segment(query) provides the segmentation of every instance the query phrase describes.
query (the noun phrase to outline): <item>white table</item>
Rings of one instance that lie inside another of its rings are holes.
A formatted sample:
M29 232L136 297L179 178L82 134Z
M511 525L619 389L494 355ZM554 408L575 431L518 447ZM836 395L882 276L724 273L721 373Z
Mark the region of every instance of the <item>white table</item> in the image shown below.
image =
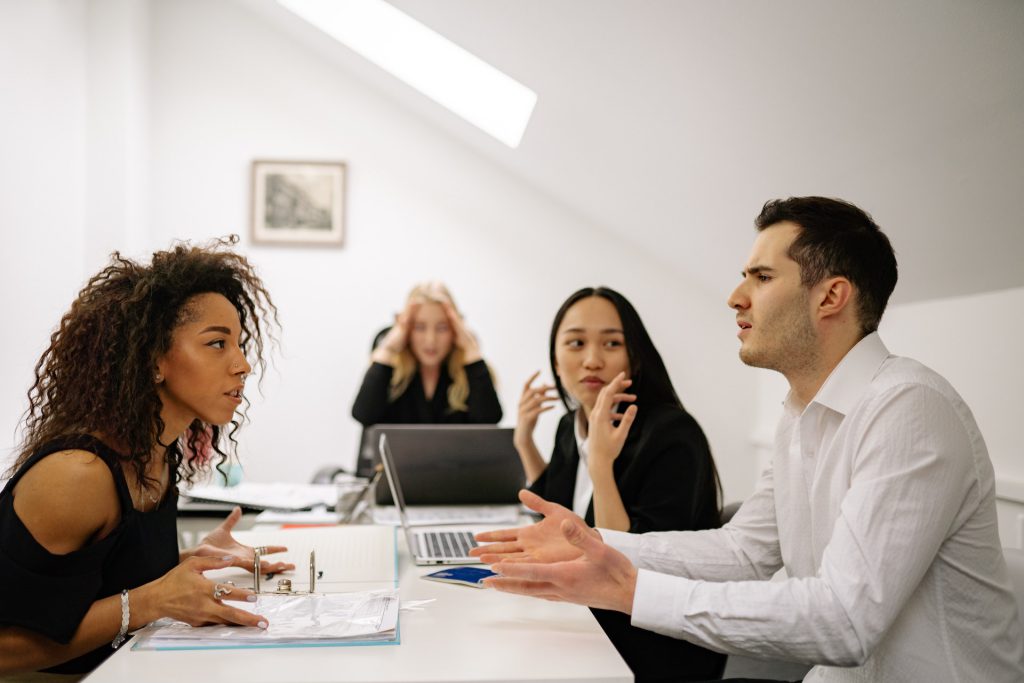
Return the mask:
M345 647L179 651L135 651L123 647L87 678L88 683L180 683L184 681L239 681L243 683L324 682L521 682L541 683L597 681L616 683L633 682L632 674L587 608L425 580L418 578L440 567L415 567L399 534L399 581L402 601L436 599L421 611L403 612L400 617L401 644Z

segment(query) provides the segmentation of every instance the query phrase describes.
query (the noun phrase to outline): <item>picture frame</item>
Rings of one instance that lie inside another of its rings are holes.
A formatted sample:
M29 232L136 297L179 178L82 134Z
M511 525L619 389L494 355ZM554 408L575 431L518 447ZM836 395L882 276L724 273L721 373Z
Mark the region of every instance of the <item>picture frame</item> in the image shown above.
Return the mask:
M252 237L254 244L285 244L341 247L344 241L345 196L347 168L345 162L254 160L252 164Z

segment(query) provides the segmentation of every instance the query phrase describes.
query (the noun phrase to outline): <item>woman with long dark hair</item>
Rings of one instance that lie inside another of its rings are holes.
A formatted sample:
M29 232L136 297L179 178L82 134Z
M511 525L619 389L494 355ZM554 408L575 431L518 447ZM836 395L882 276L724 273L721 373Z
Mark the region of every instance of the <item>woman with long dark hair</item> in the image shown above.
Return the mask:
M227 623L266 628L264 617L229 605L226 601L254 601L252 591L207 580L202 572L232 566L252 568L254 549L239 544L230 533L241 512L237 509L197 547L180 553L176 542L177 485L233 458L236 430L244 419L244 384L254 365L262 370L266 325L276 322L276 308L248 261L228 248L231 240L200 247L182 245L153 255L151 264L141 264L114 253L112 262L87 283L60 322L36 367L24 424L24 438L0 496L0 582L5 588L0 604L0 675L43 670L53 673L85 674L124 642L127 632L165 615L192 624ZM263 571L280 571L294 566L264 561Z
M552 325L549 348L554 385L534 385L538 372L524 385L514 437L532 492L575 511L591 526L633 532L706 529L720 526L720 484L708 443L697 421L682 407L662 359L634 307L619 292L599 286L576 291L560 307ZM719 676L725 657L688 643L630 626L628 615L602 610L593 612L639 680L704 679ZM545 463L532 437L540 413L550 410L559 399L568 411L560 420L550 461Z

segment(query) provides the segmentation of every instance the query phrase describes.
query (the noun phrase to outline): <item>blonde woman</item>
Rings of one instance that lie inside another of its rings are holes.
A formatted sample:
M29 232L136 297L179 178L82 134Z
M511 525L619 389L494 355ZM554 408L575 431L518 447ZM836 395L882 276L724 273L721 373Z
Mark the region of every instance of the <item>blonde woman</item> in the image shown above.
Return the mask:
M366 427L376 424L471 423L497 423L503 415L490 370L482 358L477 340L467 329L448 290L442 283L434 281L416 285L409 294L405 307L393 326L377 334L371 356L371 365L366 373L352 409L352 416Z

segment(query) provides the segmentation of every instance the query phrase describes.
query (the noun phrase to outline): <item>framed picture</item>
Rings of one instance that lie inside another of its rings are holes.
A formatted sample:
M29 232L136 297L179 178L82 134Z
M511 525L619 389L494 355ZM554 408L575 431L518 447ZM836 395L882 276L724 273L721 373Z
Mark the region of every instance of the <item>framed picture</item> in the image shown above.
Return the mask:
M255 244L294 244L342 246L344 233L346 164L339 162L311 162L255 160L252 166L252 236Z

